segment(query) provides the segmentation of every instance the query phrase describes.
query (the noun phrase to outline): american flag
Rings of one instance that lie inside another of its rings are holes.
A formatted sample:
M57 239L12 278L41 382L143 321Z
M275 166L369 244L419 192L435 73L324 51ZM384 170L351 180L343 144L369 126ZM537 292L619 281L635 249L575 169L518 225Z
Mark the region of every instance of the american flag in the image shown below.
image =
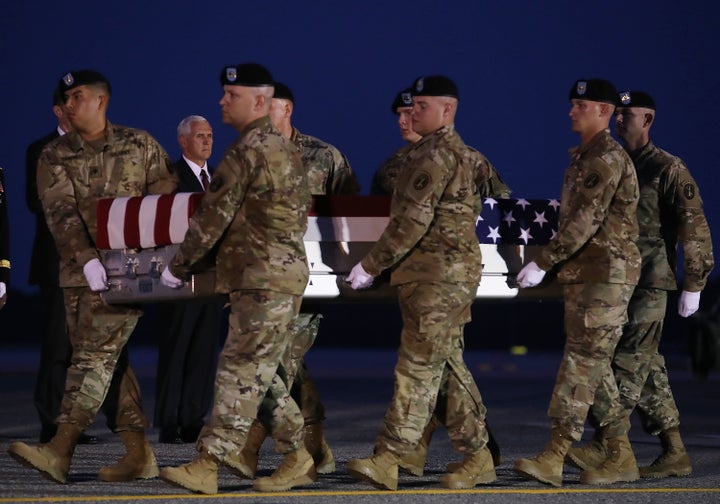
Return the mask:
M558 199L533 199L529 200L521 198L500 199L484 198L481 213L477 221L476 232L480 243L487 244L544 245L556 235L558 214L560 203Z

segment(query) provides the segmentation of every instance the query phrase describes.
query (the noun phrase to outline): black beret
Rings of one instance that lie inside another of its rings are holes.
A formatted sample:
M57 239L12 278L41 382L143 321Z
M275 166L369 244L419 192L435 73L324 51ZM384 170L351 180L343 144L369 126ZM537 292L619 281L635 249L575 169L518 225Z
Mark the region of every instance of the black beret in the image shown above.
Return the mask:
M413 96L446 96L460 99L456 84L452 80L447 77L439 75L432 76L422 77L416 79L412 86L411 91Z
M83 70L72 70L64 74L61 78L58 84L58 90L62 93L79 86L98 84L104 84L107 88L109 94L111 89L109 80L100 73L94 70L85 69Z
M294 96L292 92L288 86L280 82L274 82L274 91L273 98L284 99L288 100L294 104L295 103Z
M251 87L272 86L274 82L272 75L264 66L256 63L243 63L245 64L232 65L224 67L220 75L220 79L221 85L234 85Z
M617 90L613 84L608 80L596 78L585 79L579 79L574 83L569 92L569 100L578 99L585 100L608 103L614 105L618 105L619 103Z
M411 88L406 88L397 94L391 106L391 109L394 114L398 114L398 108L405 107L412 107L413 103L412 96L412 92Z
M626 107L640 107L655 110L655 102L650 94L640 91L623 91L619 96L621 106Z

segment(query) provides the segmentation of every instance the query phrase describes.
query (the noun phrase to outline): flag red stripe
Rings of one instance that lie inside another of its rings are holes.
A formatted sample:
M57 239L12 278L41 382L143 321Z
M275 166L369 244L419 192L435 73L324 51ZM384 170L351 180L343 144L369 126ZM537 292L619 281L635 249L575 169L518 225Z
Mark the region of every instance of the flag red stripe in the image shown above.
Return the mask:
M125 219L123 230L125 244L130 247L140 247L140 233L138 223L142 197L132 197L127 200Z
M156 244L164 244L171 243L170 232L170 217L175 196L173 193L168 195L163 195L158 198L157 207L154 225L154 235Z

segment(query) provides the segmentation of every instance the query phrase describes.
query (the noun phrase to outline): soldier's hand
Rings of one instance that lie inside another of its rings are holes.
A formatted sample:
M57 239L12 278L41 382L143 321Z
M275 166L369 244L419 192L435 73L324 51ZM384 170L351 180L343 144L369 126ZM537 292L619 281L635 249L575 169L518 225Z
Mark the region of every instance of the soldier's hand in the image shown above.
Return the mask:
M163 271L160 278L162 284L168 287L175 289L182 287L183 281L172 274L169 267L166 267Z
M373 276L368 274L363 268L361 263L357 263L353 268L350 273L345 280L346 282L351 284L351 288L355 290L367 288L371 286L373 282L374 278Z
M104 291L108 289L107 282L107 275L104 267L98 258L94 258L87 262L83 267L83 272L91 290L95 292Z
M693 314L698 310L699 306L700 296L701 292L691 292L683 290L680 296L678 306L678 312L681 317L688 317Z
M540 269L534 261L531 261L517 274L517 284L522 288L526 288L533 287L541 283L546 273L544 270Z
M7 299L7 287L5 283L4 282L0 282L0 309L1 309L5 306Z

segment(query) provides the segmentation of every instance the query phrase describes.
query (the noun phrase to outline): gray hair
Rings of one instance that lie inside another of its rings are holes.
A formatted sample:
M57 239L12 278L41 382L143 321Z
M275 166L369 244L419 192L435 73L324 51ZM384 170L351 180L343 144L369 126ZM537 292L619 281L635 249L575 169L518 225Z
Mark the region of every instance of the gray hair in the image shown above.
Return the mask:
M177 128L177 137L188 135L191 131L191 127L193 123L198 122L208 122L204 117L197 115L190 115L181 120Z

